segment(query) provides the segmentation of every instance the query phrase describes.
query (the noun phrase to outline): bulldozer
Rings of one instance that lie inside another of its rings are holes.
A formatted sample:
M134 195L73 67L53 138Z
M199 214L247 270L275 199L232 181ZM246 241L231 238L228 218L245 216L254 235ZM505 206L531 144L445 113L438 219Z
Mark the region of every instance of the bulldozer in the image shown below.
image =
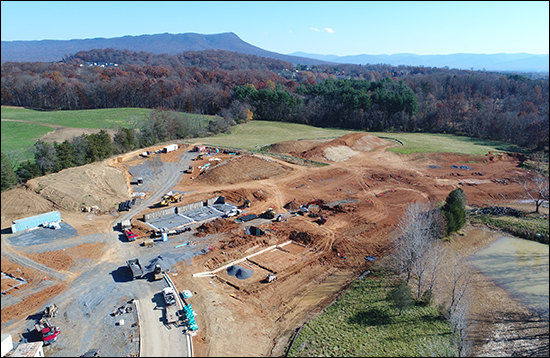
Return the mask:
M169 204L181 201L182 196L183 198L183 193L175 193L173 194L168 194L164 195L160 203L161 206L168 206Z

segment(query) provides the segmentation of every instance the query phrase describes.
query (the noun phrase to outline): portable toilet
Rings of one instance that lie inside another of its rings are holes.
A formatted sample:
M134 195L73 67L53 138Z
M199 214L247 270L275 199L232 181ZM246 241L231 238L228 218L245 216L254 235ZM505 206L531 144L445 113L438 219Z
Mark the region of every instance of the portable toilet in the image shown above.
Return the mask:
M162 241L166 242L167 240L167 238L168 234L166 232L162 232Z

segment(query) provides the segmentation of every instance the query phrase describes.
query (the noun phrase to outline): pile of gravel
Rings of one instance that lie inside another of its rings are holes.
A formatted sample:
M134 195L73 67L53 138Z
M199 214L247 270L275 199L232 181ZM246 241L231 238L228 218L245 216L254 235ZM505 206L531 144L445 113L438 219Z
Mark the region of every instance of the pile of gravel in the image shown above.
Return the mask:
M227 271L228 275L232 276L236 276L239 279L243 280L247 279L251 277L253 273L253 270L247 269L242 267L238 265L233 265L229 267L228 266Z

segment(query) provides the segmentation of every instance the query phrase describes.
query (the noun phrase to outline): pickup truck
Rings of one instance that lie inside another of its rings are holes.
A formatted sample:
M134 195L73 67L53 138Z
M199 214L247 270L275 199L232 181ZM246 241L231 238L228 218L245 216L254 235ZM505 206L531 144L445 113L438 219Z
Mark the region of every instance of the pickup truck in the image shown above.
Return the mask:
M129 268L132 274L133 279L140 278L143 276L144 272L143 268L141 264L137 258L135 259L129 260L127 261L127 265Z
M134 233L130 230L124 230L124 234L128 240L129 241L135 241L138 235Z
M240 215L242 212L242 210L235 208L232 209L224 214L224 217L228 218L234 216Z

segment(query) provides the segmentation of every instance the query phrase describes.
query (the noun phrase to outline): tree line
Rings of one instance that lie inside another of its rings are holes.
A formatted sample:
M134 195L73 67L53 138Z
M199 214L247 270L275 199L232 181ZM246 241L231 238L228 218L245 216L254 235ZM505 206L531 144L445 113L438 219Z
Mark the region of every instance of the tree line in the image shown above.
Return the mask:
M66 140L61 143L56 142L52 144L40 140L36 141L33 148L34 156L34 161L28 160L15 167L8 156L2 151L2 192L18 184L24 183L28 180L39 176L58 172L64 169L87 164L106 159L113 155L125 153L140 148L145 148L159 143L177 139L206 136L226 132L236 122L229 122L223 117L216 116L208 120L194 115L161 109L154 109L144 119L136 123L133 128L119 127L112 138L105 130L101 129L99 133L85 134L75 137L71 140Z
M124 107L165 108L180 112L243 117L244 107L252 113L253 119L265 119L371 131L390 131L448 133L501 141L540 149L548 145L549 84L547 78L529 78L524 75L413 66L365 65L294 65L283 61L219 50L191 51L173 55L104 49L78 52L59 63L2 63L1 92L2 104L47 109L76 109ZM89 66L94 63L113 63L119 66Z

